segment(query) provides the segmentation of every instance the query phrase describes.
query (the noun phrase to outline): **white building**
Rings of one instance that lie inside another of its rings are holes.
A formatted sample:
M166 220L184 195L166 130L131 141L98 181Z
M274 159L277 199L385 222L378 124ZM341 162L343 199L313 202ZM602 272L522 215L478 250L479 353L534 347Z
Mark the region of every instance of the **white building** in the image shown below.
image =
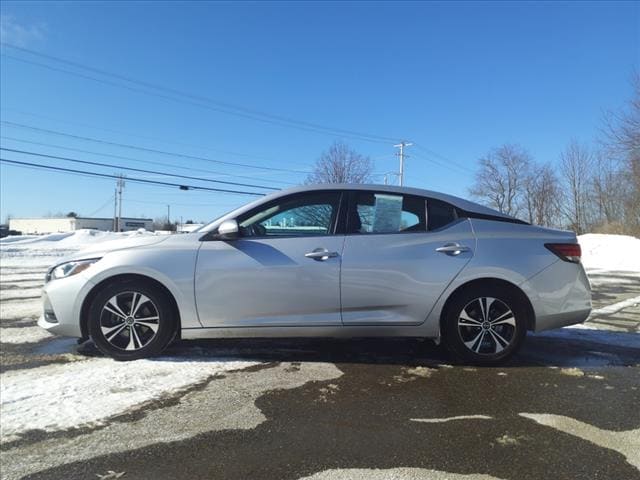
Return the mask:
M18 231L24 234L38 234L61 233L84 229L92 229L104 231L114 231L114 218L63 217L58 218L11 218L9 224L9 229ZM122 217L120 221L120 229L123 231L129 231L143 228L147 230L152 230L153 219L127 218Z

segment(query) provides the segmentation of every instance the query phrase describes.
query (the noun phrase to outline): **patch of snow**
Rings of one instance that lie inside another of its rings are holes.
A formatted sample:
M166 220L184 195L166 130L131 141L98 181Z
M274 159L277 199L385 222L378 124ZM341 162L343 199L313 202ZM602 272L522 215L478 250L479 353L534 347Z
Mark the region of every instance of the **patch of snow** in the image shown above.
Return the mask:
M418 366L416 367L407 369L405 374L421 377L426 378L430 377L433 373L437 372L437 369L430 368L422 366Z
M624 431L612 431L601 429L589 424L565 416L548 414L521 413L518 415L532 420L538 423L586 440L601 447L616 451L625 456L628 462L636 468L640 469L640 429Z
M635 237L622 235L596 234L586 234L578 237L578 241L582 250L582 263L586 269L600 269L612 271L627 271L640 272L640 239Z
M23 288L4 289L0 290L0 301L5 302L14 300L21 301L28 300L32 300L36 298L41 298L41 287L33 287L29 288L25 287Z
M429 423L443 423L451 421L463 420L474 419L479 419L488 420L494 417L483 415L460 415L462 416L457 416L441 418L413 418L409 420L414 422Z
M18 344L31 343L36 343L46 339L50 339L54 336L46 330L37 326L24 326L26 327L4 328L0 328L0 343Z
M483 474L460 474L422 468L418 468L400 467L402 468L382 469L335 469L327 470L308 476L302 478L299 480L500 480L499 478Z
M502 446L516 446L520 444L520 439L517 437L511 436L507 434L505 434L495 439L496 443L497 443Z
M40 316L42 312L42 302L38 299L33 299L26 301L0 302L0 320L4 321L11 319L36 318Z
M608 306L597 309L592 310L590 317L605 316L611 315L619 311L629 307L635 306L640 304L640 295L632 298L624 300Z
M591 269L587 271L591 285L596 286L613 284L618 285L640 285L640 272L617 272L613 273L607 270Z
M85 426L103 425L110 418L204 381L216 374L249 367L260 363L253 361L206 359L170 359L166 358L120 362L105 358L95 358L88 360L65 364L54 364L31 369L10 371L0 375L0 422L2 435L0 441L4 442L18 439L20 434L30 430L40 430L53 431Z

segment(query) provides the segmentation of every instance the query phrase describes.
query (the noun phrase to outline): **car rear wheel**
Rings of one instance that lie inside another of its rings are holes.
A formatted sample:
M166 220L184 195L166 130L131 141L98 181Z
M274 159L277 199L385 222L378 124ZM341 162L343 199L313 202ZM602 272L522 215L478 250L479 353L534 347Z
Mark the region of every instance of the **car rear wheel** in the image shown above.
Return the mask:
M90 306L88 324L90 334L97 348L103 353L117 360L133 360L157 355L164 349L174 336L176 327L175 315L172 306L164 292L150 284L131 282L109 284L98 293Z
M520 348L526 335L527 311L520 298L509 290L501 287L489 286L472 288L460 292L449 304L446 310L443 325L443 336L446 346L459 358L466 362L481 365L497 365L504 362Z

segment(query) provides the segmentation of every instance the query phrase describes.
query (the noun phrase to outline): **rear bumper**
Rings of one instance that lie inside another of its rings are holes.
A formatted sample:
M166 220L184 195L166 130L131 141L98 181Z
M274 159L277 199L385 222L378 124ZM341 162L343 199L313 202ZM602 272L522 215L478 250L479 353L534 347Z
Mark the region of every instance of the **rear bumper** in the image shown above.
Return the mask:
M589 281L582 265L559 260L520 285L531 301L535 316L534 330L538 332L584 322L588 318L591 311L591 290Z

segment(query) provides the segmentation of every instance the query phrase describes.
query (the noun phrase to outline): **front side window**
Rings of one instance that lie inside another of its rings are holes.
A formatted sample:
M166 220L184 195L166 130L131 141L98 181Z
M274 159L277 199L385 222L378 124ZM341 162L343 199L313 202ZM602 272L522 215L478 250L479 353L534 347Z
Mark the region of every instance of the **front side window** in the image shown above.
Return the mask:
M292 196L280 199L258 208L238 219L240 232L243 237L262 236L274 237L281 236L307 236L328 235L332 233L332 229L337 215L339 203L339 194L334 192L319 192Z
M350 227L351 233L372 233L376 234L387 233L416 232L426 232L425 214L426 210L425 200L420 197L387 193L357 192L355 206L351 212L351 223Z

